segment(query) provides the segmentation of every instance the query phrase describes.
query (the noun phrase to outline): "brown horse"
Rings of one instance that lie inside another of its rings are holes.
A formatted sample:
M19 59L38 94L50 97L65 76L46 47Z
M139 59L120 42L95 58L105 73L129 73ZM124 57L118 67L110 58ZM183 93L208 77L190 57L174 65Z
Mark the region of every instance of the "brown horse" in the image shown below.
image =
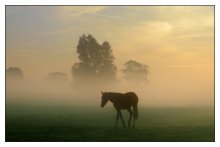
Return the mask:
M130 127L131 120L133 113L131 107L133 107L134 114L133 119L133 127L135 127L135 121L138 117L138 108L137 110L138 99L137 95L133 92L128 92L123 94L121 93L106 92L102 92L102 98L101 107L104 107L107 102L110 101L112 102L117 112L116 118L116 122L114 127L117 127L118 123L119 116L121 118L124 129L125 127L125 123L121 113L121 110L124 109L128 110L128 111L130 115L128 122L128 127Z

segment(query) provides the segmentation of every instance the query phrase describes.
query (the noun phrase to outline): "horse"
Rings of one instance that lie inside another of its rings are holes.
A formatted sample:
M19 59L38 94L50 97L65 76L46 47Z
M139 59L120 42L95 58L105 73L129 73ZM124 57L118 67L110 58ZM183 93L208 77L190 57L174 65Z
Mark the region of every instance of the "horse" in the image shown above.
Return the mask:
M132 116L134 112L133 121L133 128L135 128L135 120L138 119L138 107L137 109L138 101L138 96L133 92L122 93L106 92L101 92L102 94L101 100L102 99L101 103L101 107L104 107L108 101L112 102L117 112L116 117L116 121L114 127L115 128L117 127L118 123L119 116L121 120L123 125L123 128L125 128L125 124L124 120L122 116L121 110L125 109L126 110L129 112L130 116L128 122L128 127L132 126L131 125L131 122ZM131 107L133 107L133 113L132 111Z

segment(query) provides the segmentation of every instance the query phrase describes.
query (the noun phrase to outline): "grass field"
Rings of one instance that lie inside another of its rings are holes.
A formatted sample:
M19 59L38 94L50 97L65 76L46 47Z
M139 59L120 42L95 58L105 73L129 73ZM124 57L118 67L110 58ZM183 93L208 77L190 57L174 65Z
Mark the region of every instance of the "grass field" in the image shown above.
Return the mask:
M167 141L171 142L176 141L215 141L214 130L214 109L211 107L139 107L139 118L136 125L136 128L123 128L120 121L118 128L114 129L113 127L115 120L115 110L109 103L107 108L102 109L99 105L95 106L85 106L65 104L61 103L53 104L36 102L34 103L14 103L10 101L7 101L6 106L6 141L80 141L133 141L150 142ZM128 120L128 115L127 111L123 111L124 120Z

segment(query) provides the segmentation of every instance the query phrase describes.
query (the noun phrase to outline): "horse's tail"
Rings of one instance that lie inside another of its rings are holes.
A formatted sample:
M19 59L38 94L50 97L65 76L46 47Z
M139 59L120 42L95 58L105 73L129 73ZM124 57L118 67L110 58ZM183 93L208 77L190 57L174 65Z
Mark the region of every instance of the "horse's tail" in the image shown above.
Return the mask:
M133 107L134 115L135 119L138 119L138 110L137 105L136 103Z

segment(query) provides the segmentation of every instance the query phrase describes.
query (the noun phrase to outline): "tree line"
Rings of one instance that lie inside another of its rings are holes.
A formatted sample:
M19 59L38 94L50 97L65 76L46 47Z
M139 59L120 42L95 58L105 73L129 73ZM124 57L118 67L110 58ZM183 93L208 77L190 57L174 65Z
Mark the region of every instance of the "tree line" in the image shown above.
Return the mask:
M105 41L100 44L95 38L95 37L90 34L86 35L84 34L79 37L79 39L76 51L79 61L72 66L71 73L74 83L91 82L91 80L96 81L109 81L113 82L117 80L116 73L118 72L117 67L114 62L115 58L113 54L113 51L109 42ZM122 73L123 77L126 81L133 82L140 82L146 80L149 73L149 66L130 59L124 63L124 68L120 70ZM24 75L21 69L17 67L11 67L6 70L6 78L14 77L17 79L23 79ZM55 73L50 73L46 76L47 81L51 81L55 80L62 81L62 79L67 79L67 74L60 72L53 72Z
M110 43L107 41L102 42L104 43L99 44L97 40L91 34L87 35L83 34L79 39L76 51L77 54L79 59L79 62L75 63L72 68L72 76L76 82L90 79L107 80L113 81L117 79L116 77L117 67L114 63L114 58L112 49ZM124 63L124 68L121 70L123 75L123 78L128 81L142 81L147 79L147 75L149 74L149 67L146 65L133 60L129 60Z

